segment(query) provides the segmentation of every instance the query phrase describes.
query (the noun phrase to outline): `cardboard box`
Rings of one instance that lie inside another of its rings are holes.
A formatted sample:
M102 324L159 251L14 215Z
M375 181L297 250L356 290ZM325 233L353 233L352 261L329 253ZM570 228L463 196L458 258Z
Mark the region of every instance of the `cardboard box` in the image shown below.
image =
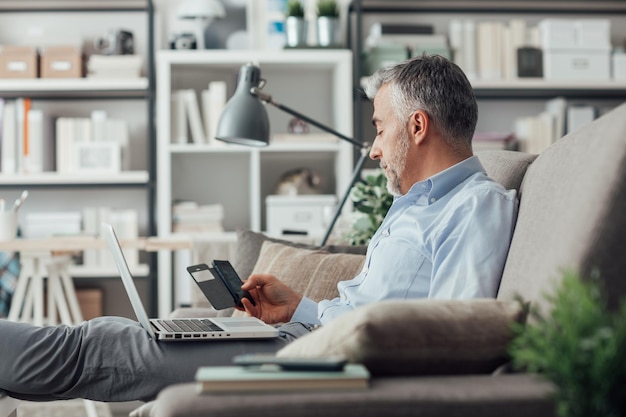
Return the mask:
M285 231L296 232L313 236L322 236L334 213L337 202L336 195L301 195L297 196L271 195L266 198L267 227L267 232L271 235L283 235Z
M76 289L76 294L82 315L84 320L89 320L103 315L103 290L96 288L83 288L81 289Z
M592 50L550 50L544 51L543 64L543 74L545 79L558 80L610 80L611 60L610 52L608 49L604 51Z
M0 49L0 78L37 78L39 74L39 62L37 48L30 46L2 46Z
M80 48L72 46L57 46L53 47L47 47L42 50L41 57L41 78L80 78L84 76L84 66L82 53Z

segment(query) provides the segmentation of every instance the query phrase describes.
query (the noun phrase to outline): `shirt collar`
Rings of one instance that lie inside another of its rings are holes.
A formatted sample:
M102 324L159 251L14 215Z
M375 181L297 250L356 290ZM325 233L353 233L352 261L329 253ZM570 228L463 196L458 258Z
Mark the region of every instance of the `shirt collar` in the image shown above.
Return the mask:
M471 176L477 173L486 173L485 170L477 156L472 156L428 178L413 185L407 194L417 197L426 192L428 193L428 204L432 204L444 196L454 188Z

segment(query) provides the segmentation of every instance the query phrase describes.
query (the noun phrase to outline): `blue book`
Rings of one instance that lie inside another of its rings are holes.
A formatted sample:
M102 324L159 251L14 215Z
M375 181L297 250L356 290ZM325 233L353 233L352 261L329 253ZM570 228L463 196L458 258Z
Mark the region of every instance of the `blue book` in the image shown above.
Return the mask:
M199 393L252 392L285 391L329 390L344 389L364 389L368 387L370 374L364 366L359 364L347 364L342 371L285 371L275 365L265 365L258 367L230 366L200 367L196 373L197 389Z

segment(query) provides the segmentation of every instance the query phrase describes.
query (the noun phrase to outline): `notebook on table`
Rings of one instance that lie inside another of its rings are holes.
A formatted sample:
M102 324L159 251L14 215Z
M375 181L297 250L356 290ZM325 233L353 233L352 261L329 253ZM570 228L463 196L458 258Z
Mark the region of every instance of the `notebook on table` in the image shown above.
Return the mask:
M246 317L236 318L230 317L208 318L170 319L149 319L143 306L122 250L114 230L110 224L102 224L102 234L105 236L132 307L140 324L154 339L171 342L182 341L208 341L261 338L273 338L278 336L277 329L253 317Z

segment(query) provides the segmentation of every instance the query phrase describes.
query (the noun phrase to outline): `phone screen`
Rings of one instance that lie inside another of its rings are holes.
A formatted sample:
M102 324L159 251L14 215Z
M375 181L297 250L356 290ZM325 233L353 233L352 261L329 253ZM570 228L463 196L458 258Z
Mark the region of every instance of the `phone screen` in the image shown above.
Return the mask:
M209 267L205 264L200 264L187 267L187 270L200 289L215 309L220 310L233 307L236 304L234 298L235 298L214 269Z
M237 299L237 303L240 304L240 299L244 297L248 298L251 301L253 305L256 305L253 299L249 293L241 289L242 281L230 263L231 262L226 261L214 260L213 263L216 269L221 275L227 285L235 295Z

